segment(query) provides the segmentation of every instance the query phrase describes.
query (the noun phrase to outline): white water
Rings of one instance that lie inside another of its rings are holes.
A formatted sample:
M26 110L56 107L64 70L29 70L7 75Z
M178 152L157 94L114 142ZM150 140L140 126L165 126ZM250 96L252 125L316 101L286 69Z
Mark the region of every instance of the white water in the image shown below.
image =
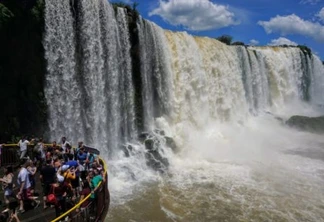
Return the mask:
M121 9L117 11L117 20L112 6L103 0L96 1L83 0L78 3L78 21L74 20L69 9L69 3L62 4L58 1L46 1L46 33L44 43L48 65L46 96L50 113L49 122L51 139L58 140L64 136L75 145L81 140L96 147L107 147L102 149L105 154L111 154L127 141L132 141L137 135L137 130L135 126L134 99L134 89L132 81L129 33L126 12Z
M324 140L322 136L288 128L274 117L286 119L295 114L311 116L323 115L324 67L315 55L311 59L300 52L298 48L251 47L227 46L213 39L193 37L187 34L164 31L159 27L147 21L139 21L137 25L139 40L139 55L141 78L142 119L136 119L135 86L130 53L131 47L126 12L118 8L116 16L111 6L104 1L82 0L80 4L80 17L74 22L71 13L57 1L46 1L46 32L44 43L48 65L46 96L50 114L49 120L52 140L66 135L73 143L81 139L100 148L109 165L109 187L112 197L108 221L323 221L324 215ZM144 130L161 129L176 140L180 152L174 153L167 147L163 136L155 135L161 143L160 154L168 159L170 165L167 173L159 174L146 165L146 148L134 139L137 135L136 121L143 121ZM305 92L307 75L310 80L309 96L310 102L306 103L301 99L307 96ZM128 158L120 147L128 143L132 145Z

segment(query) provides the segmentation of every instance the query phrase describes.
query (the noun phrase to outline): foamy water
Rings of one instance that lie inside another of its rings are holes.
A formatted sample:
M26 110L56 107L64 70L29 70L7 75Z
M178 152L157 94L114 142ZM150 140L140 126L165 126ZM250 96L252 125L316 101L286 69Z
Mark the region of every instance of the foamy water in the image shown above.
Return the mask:
M151 178L147 180L139 179L132 182L141 182L135 186L129 186L122 192L116 192L115 184L110 184L110 190L112 194L112 204L107 221L323 221L324 215L324 190L323 186L324 178L324 138L319 135L303 132L299 132L286 127L272 117L267 115L257 118L253 118L244 124L222 124L212 123L203 130L189 132L180 153L168 156L171 164L167 174L158 176L147 173L140 178ZM113 200L121 199L128 200L119 204ZM131 199L126 193L132 189ZM149 168L142 171L150 172Z

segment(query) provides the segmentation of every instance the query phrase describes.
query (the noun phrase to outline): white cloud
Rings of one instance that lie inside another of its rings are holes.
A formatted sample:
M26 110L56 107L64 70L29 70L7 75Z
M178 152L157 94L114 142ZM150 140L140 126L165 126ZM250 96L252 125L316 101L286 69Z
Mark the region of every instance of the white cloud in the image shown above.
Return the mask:
M301 4L308 4L315 5L321 1L319 0L301 0L300 3Z
M229 11L228 7L221 5L215 4L208 0L159 0L159 7L150 12L148 16L156 15L160 16L167 22L173 25L182 25L187 29L196 31L216 29L229 26L238 24L234 17L235 17L234 13Z
M273 18L270 19L270 21L259 21L258 24L262 26L268 34L269 33L280 33L281 35L285 35L294 34L307 36L321 42L324 42L324 28L321 24L308 21L302 19L294 14L286 16L277 16Z
M324 6L316 16L323 22L324 22Z
M249 44L252 45L258 45L259 43L260 42L254 39L251 39Z
M298 45L297 43L290 40L286 38L282 37L281 37L277 39L272 39L270 43L268 45L274 46L281 45L292 45L296 46Z

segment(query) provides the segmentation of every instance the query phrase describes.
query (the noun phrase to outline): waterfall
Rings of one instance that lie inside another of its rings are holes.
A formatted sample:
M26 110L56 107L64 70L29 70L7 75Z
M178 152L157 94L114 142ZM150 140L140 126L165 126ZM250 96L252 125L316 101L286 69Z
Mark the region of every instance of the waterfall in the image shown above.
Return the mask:
M46 99L48 104L50 133L52 139L56 140L65 135L72 141L84 140L88 144L103 148L106 152L118 151L120 146L129 142L136 142L139 126L144 124L144 130L149 131L162 126L154 120L165 119L168 125L182 127L189 125L196 128L202 128L211 121L228 122L243 122L250 116L256 116L264 112L280 113L284 109L287 116L293 113L294 107L289 108L291 112L286 111L290 104L301 104L308 102L314 106L323 106L323 67L319 59L314 55L310 57L296 48L228 46L216 40L208 38L194 37L184 32L175 33L163 30L153 23L140 18L137 19L137 34L129 32L129 16L125 9L119 8L115 11L111 5L104 0L95 1L83 0L75 3L73 15L69 4L55 1L46 1L45 16L45 30L44 45L47 62L46 89ZM135 98L135 82L131 54L131 35L138 35L137 54L140 68L141 98Z
M77 15L73 18L69 3L62 4L58 1L46 1L46 32L44 42L46 53L46 58L48 62L46 95L50 115L49 120L52 139L58 139L64 135L70 140L76 143L81 140L88 144L98 147L105 153L111 153L117 150L123 143L134 140L137 135L137 130L135 126L134 93L134 85L132 80L129 33L126 12L119 8L116 15L111 5L104 0L96 1L84 1L77 2Z
M314 56L313 55L312 60L309 64L311 68L308 69L313 71L310 74L310 101L311 101L313 105L318 106L322 108L323 111L324 107L324 95L323 97L324 82L323 65L321 61L318 57Z
M153 23L140 19L137 25L139 32L140 60L141 62L140 67L142 78L142 94L144 130L152 130L154 127L154 118L165 114L170 115L172 111L170 106L171 94L172 90L171 85L171 80L172 76L170 56L168 56L168 51L166 39L162 29Z
M68 1L62 2L58 0L47 0L45 7L45 34L43 42L45 50L45 57L47 61L47 65L46 86L45 95L47 102L49 112L49 122L50 134L53 140L58 140L64 135L70 135L72 140L74 140L84 135L83 126L81 120L80 122L82 105L81 96L79 89L78 77L76 71L76 49L74 22Z
M211 38L193 36L185 32L173 32L165 30L153 23L135 15L128 9L114 7L105 0L80 0L71 6L68 1L46 0L44 45L47 64L45 95L48 107L49 134L52 140L57 140L64 136L75 145L80 140L91 146L98 147L109 165L109 187L112 194L111 221L123 220L150 221L222 221L228 219L229 211L233 221L265 221L271 218L276 221L318 220L324 217L321 202L323 198L323 138L319 135L297 131L281 123L293 115L300 114L309 116L324 115L324 68L317 55L309 55L295 47L275 47L229 46ZM168 142L173 138L177 147L177 152L173 152ZM315 211L302 211L307 208Z

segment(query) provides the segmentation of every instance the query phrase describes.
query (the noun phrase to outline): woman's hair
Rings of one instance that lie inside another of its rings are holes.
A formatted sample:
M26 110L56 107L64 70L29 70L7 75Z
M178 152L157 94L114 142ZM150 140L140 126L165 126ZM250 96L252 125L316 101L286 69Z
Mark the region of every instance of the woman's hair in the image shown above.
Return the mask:
M6 175L10 174L8 173L13 173L13 167L11 166L7 166L6 169Z
M86 180L84 181L83 182L83 188L90 188L89 182Z
M0 222L7 222L7 221L9 217L9 213L7 212L4 212L0 213Z

